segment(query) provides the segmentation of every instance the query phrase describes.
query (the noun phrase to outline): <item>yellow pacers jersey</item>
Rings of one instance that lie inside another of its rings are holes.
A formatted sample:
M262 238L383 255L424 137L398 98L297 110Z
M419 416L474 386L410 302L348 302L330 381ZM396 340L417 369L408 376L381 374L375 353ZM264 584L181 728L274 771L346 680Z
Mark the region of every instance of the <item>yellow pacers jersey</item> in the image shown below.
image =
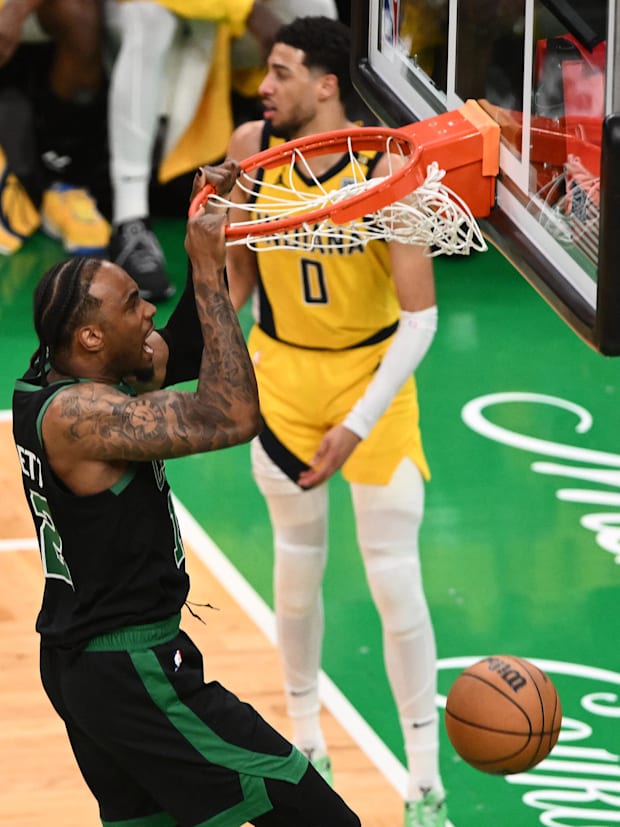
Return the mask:
M311 252L279 249L258 252L259 282L255 312L256 322L247 342L255 367L265 428L259 437L270 458L293 480L311 463L323 436L331 427L342 422L375 375L399 321L400 309L392 280L387 243L378 241L346 251L332 248L327 239L322 249ZM361 441L342 468L343 477L352 482L386 485L404 457L409 457L427 479L430 475L422 447L416 386L413 376L406 381L367 438ZM319 180L326 189L340 186L353 176L348 155ZM295 186L299 191L310 192L319 185L297 172ZM278 181L281 170L264 171L264 182ZM261 191L256 192L255 217L261 214ZM358 160L371 168L376 159L373 154ZM269 143L265 130L263 148Z
M324 235L319 248L310 252L283 248L276 240L277 251L266 250L258 254L259 274L257 320L261 328L273 338L301 347L336 350L355 347L379 335L385 337L398 320L400 311L391 276L388 246L384 241L372 241L364 247L360 244L343 250L331 244L329 236ZM348 155L318 180L319 184L296 169L292 174L295 189L301 193L318 193L323 186L326 190L338 189L356 179ZM289 183L289 168L285 167L263 171L263 184ZM264 188L256 194L254 218L261 215L261 205L265 203ZM376 153L357 158L364 167L372 169Z

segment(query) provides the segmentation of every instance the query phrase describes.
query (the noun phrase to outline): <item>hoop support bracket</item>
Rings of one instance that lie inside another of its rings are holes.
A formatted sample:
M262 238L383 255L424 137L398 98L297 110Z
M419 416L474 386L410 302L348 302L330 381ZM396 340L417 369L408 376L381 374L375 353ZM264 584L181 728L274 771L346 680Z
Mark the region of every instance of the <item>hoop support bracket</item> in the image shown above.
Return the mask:
M500 127L475 100L470 99L460 108L414 123L401 129L413 137L421 152L420 166L424 169L434 161L446 172L444 183L466 202L475 217L487 217L495 202L495 181L499 171Z

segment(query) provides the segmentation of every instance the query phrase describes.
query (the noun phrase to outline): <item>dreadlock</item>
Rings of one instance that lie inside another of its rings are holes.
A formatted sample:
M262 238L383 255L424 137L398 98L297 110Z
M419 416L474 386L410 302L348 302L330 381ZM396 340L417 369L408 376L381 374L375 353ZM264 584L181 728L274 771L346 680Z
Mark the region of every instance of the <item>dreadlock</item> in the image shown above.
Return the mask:
M57 354L69 346L74 332L100 302L89 294L90 285L95 274L101 265L101 260L88 257L76 257L61 262L52 267L43 275L34 292L33 313L34 325L39 341L39 346L30 360L30 367L39 374L45 373L47 363L58 370L55 360Z

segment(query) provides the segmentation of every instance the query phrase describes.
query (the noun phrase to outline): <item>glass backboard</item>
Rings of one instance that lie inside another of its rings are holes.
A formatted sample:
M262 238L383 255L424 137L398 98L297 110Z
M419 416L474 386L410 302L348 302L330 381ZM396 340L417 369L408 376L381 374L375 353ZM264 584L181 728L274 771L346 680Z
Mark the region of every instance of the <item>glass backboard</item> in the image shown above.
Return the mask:
M352 5L353 50L352 71L355 86L371 110L390 126L400 126L458 108L472 98L501 126L500 168L491 215L479 222L484 233L588 344L605 355L620 355L620 81L617 66L618 0L357 0Z

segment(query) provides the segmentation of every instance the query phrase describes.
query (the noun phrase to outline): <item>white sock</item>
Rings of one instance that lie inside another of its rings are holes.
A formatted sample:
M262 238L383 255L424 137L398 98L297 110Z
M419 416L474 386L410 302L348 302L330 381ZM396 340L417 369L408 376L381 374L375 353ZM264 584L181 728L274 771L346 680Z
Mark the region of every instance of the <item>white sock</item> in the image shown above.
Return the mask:
M433 723L416 728L413 721L401 721L405 738L405 749L409 771L407 782L406 799L412 801L420 800L429 790L433 790L443 796L444 790L437 766L437 759L438 743L437 738L438 720L436 717Z
M327 754L326 744L320 724L320 713L315 711L299 714L294 712L296 698L291 698L289 694L288 701L288 707L293 729L292 739L294 744L313 761Z
M149 215L148 189L149 173L138 176L117 176L113 181L114 200L113 217L113 224L117 225L136 218L143 218Z

